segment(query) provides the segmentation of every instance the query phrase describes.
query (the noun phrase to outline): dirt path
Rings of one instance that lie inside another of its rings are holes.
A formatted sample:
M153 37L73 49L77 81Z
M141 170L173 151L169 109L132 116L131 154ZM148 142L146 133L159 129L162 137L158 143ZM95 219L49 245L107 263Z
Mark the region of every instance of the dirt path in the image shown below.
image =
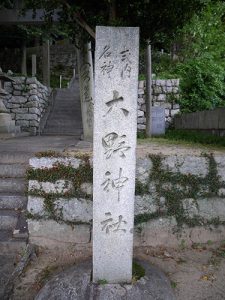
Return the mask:
M169 249L160 249L140 248L136 251L136 255L141 258L148 261L153 265L157 266L167 274L175 291L175 294L178 300L221 300L225 299L225 243L218 245L194 245L194 248L188 249L181 249L177 250Z

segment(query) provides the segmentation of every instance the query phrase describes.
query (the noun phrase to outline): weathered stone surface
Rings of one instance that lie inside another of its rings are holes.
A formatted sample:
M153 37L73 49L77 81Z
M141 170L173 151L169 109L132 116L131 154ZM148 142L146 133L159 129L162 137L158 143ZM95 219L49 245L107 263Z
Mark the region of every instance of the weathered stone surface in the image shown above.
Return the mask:
M221 197L225 197L225 188L220 188L218 192L218 195Z
M7 102L18 103L22 104L27 102L27 98L22 96L17 96L15 97L16 96L13 97Z
M73 186L71 182L67 180L58 180L54 183L50 182L39 182L36 180L30 180L29 183L29 188L28 186L29 191L37 190L41 192L50 193L54 193L56 194L61 193L65 194L64 193L70 192L73 190Z
M137 128L141 130L145 130L146 129L146 125L139 124L138 123Z
M40 84L35 77L29 77L31 78L27 78L26 81L27 84L31 85L35 84L33 85Z
M92 195L93 193L93 184L91 183L82 183L80 187L80 189L84 194L88 195Z
M225 161L224 156L215 155L214 157L217 164L217 168L218 174L221 178L221 180L225 182Z
M0 226L1 230L7 230L5 231L13 230L15 229L18 219L18 217L17 216L12 214L6 215L2 215L0 211Z
M135 196L135 204L134 213L135 215L144 214L146 213L151 214L156 212L159 210L159 206L157 205L156 200L152 195L146 194L147 195L139 196Z
M29 123L29 127L39 127L39 121L35 120L30 120Z
M137 159L136 172L136 180L140 181L142 184L146 184L148 181L152 168L153 165L151 160L148 158L139 158Z
M29 164L32 168L37 169L48 168L48 169L53 167L56 164L62 164L66 166L70 166L69 165L76 169L77 167L78 169L82 162L82 160L77 158L72 158L64 157L66 158L56 157L47 158L49 157L36 158L35 156L35 158L31 158L29 161Z
M162 107L152 107L151 113L152 111L152 115L151 122L152 120L151 127L151 134L154 135L161 135L165 134L165 109Z
M93 203L92 201L80 198L79 199L75 198L70 198L69 200L64 198L59 198L55 203L55 204L56 213L59 213L64 221L89 223L92 219L92 209Z
M90 225L74 225L73 227L69 225L58 223L52 220L34 220L28 219L29 237L30 243L31 243L45 247L50 248L58 247L67 245L72 244L86 244L90 242Z
M94 172L93 181L94 185L93 204L93 278L95 283L100 279L106 279L109 283L126 282L130 282L132 275L133 222L134 197L135 179L135 151L136 143L137 113L138 64L139 32L139 28L123 27L97 27L96 33L95 74L95 94L94 117ZM111 66L104 70L104 65Z
M33 120L38 121L39 119L39 117L35 114L28 113L20 114L22 113L17 113L16 115L16 119L19 120Z
M33 102L28 102L22 106L30 108L34 107L39 108L40 105L38 101L31 101Z
M24 114L28 113L28 108L13 108L12 107L11 112L16 113L24 113Z
M197 215L198 215L199 210L198 212L198 210L197 201L194 199L190 198L182 200L183 207L188 217L192 218Z
M29 121L25 120L16 120L16 125L23 127L28 127L29 125Z
M179 172L186 175L190 174L192 175L196 175L200 177L205 177L208 173L208 163L205 157L191 156L167 156L169 157L165 157L162 161L162 165L163 169L168 170L174 172Z
M178 244L178 239L174 232L177 228L177 223L175 219L176 218L171 217L165 218L167 217L163 218L155 219L149 221L146 223L141 224L141 233L135 231L135 245L150 246L154 246L152 247L167 245L167 247L173 247Z
M34 108L29 108L29 113L32 114L37 114L38 116L41 115L40 109L33 107Z
M143 117L144 116L144 112L139 110L138 113L138 117Z
M22 91L14 90L13 93L14 96L18 96L22 95Z
M145 270L145 276L133 284L132 285L124 284L91 284L91 262L85 262L75 266L54 276L41 290L36 297L35 300L43 300L47 299L52 300L93 300L91 299L100 300L124 300L122 299L136 300L140 299L147 300L175 300L174 292L171 287L169 279L159 270L155 267L149 265L149 264L142 261L137 261Z
M34 215L36 215L42 217L46 216L48 215L46 210L45 209L44 202L44 198L35 196L28 195L27 211Z
M198 199L197 202L199 213L198 211L198 216L202 217L207 220L211 220L214 219L219 218L220 221L225 221L225 198L210 198L206 199Z

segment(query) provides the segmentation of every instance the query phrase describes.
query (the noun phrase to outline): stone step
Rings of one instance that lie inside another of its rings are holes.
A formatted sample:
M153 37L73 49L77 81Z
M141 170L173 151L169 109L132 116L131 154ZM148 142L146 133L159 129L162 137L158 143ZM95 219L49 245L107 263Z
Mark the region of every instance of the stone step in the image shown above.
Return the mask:
M3 178L10 177L24 177L27 169L28 165L18 164L0 164L0 177L5 177Z
M0 164L19 164L28 164L29 160L29 159L31 156L31 154L26 152L15 152L17 153L9 152L1 152L0 159Z
M72 128L82 127L82 123L77 121L76 123L76 121L72 121L72 123L70 120L64 121L66 120L57 119L59 120L55 119L52 119L48 120L46 127L47 126L63 126L67 127L68 126Z
M59 115L59 117L63 115L65 116L65 115L73 117L76 116L80 116L81 111L70 109L66 110L56 109L58 110L54 110L53 109L52 114Z
M25 209L27 204L27 198L26 196L22 196L18 194L19 195L12 194L14 195L6 194L0 194L0 209L10 210L13 209L22 210L20 209Z
M67 130L76 131L77 129L81 129L82 128L82 124L81 123L79 124L74 123L68 124L66 124L62 122L61 121L61 124L59 120L58 124L54 124L54 123L52 124L50 120L46 125L46 128L50 129L52 128L53 130L53 128L58 130L62 130L67 129Z
M26 180L21 178L0 178L0 189L1 193L18 193L25 194L25 193L27 189Z
M2 242L0 242L0 252L1 254L6 253L4 254L11 253L21 253L25 250L27 242L27 238L21 239L11 238L6 241Z
M2 232L2 230L9 231L14 231L18 222L19 212L14 210L0 210L0 228Z
M60 135L71 135L80 136L82 134L82 130L81 129L79 130L73 131L75 130L62 130L54 129L56 130L52 129L47 129L42 132L45 134L50 134L57 135L57 133Z
M50 132L46 131L42 133L42 135L51 136L65 136L65 134L68 136L72 136L76 138L76 139L80 139L81 135L81 133L77 134L79 133L69 132L65 132L67 133L61 132Z

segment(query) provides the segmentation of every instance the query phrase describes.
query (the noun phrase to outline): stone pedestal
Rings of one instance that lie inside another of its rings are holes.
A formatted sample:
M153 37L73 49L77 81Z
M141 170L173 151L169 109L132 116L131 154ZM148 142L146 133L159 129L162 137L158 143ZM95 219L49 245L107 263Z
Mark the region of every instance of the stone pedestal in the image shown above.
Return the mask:
M149 265L149 263L138 261L138 263L144 270L145 276L136 281L134 284L109 284L105 281L99 282L99 284L91 284L91 266L90 262L85 262L81 264L74 266L67 270L55 276L43 287L35 298L35 300L45 300L47 299L62 300L122 300L126 299L133 300L174 300L176 299L168 278L157 268Z

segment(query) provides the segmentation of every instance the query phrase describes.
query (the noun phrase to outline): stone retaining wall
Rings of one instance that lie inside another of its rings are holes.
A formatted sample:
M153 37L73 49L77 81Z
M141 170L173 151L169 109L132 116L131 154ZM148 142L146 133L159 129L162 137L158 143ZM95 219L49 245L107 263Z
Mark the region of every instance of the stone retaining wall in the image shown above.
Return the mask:
M13 120L15 120L17 126L20 126L22 131L26 132L30 132L31 135L36 135L39 127L40 121L49 103L49 99L50 91L47 87L41 84L35 77L31 78L21 77L14 77L15 82L5 82L4 88L9 94L3 97L5 106L9 111L11 115Z
M201 155L197 156L185 155L155 155L151 154L137 160L135 208L135 246L155 246L178 247L182 245L190 246L194 243L205 243L210 240L216 242L225 239L225 155ZM73 246L90 247L92 227L92 159L85 155L77 157L43 157L30 159L30 168L28 174L29 183L28 210L28 222L30 243L49 248L67 248Z
M179 97L179 79L171 79L167 80L152 80L152 86L153 106L160 106L165 108L165 115L166 129L173 123L173 118L176 114L180 112L180 106L176 102ZM145 102L146 96L145 97L146 85L146 81L139 81L138 98L138 131L146 130L146 106Z

